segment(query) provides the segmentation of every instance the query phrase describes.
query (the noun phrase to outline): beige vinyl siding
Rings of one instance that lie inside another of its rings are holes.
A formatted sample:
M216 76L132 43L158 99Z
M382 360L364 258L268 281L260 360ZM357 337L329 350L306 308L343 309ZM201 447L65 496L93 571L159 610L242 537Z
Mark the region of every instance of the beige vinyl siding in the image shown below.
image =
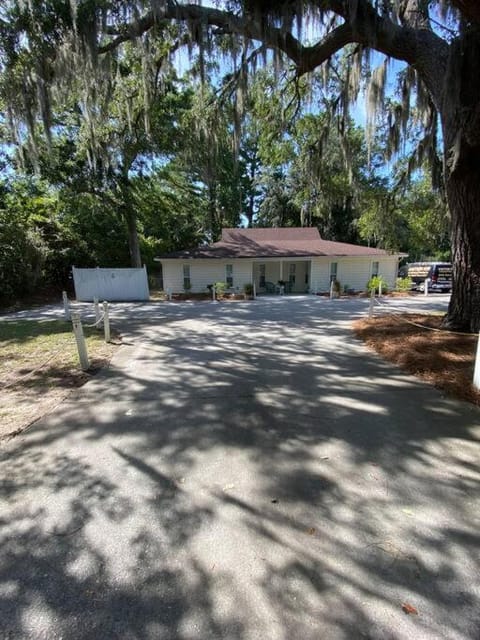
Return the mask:
M276 285L280 277L279 266L279 262L265 262L264 264L266 265L265 278L266 282L272 283Z
M398 260L396 256L389 257L375 256L367 256L363 258L339 258L337 278L340 282L342 287L346 286L357 291L365 291L367 283L371 279L373 263L379 262L378 275L383 277L388 284L389 288L393 288L395 284Z
M311 289L313 293L328 291L330 286L330 260L327 258L312 258L311 269Z
M233 285L236 290L238 288L243 293L243 288L245 284L253 282L253 264L251 260L233 260L228 263L233 264Z
M395 284L398 260L396 256L389 257L375 256L367 256L354 258L338 257L313 258L311 270L311 291L324 292L329 291L330 285L330 266L332 262L337 262L337 277L342 287L346 286L357 291L364 291L372 273L372 265L374 261L379 262L379 273L387 282L391 289Z
M252 282L252 264L251 260L206 260L162 260L164 289L169 290L173 293L179 293L184 291L183 284L183 265L187 263L190 267L191 292L206 292L207 286L217 282L225 282L226 278L226 265L229 264L233 265L233 287L242 291L245 284Z
M346 285L357 291L364 291L372 272L372 262L379 261L379 273L387 282L390 288L395 286L398 260L396 256L335 257L315 257L311 259L311 268L309 282L310 292L328 292L330 288L330 270L332 261L337 263L337 279L341 282L342 289ZM174 293L183 292L183 265L188 264L190 268L191 292L206 292L207 285L220 281L224 282L226 277L225 264L233 264L233 287L242 292L244 284L252 282L252 270L253 264L250 259L224 260L195 259L191 260L167 260L162 260L164 288ZM276 284L280 278L279 268L280 260L267 260L263 263L266 265L265 276L266 281ZM306 288L305 281L305 260L297 261L295 291L303 293ZM289 260L284 260L282 278L288 282L289 268ZM255 263L255 272L258 287L258 264L263 261L257 259Z
M342 290L345 286L356 291L362 291L366 290L366 285L370 278L372 261L371 257L367 257L363 258L348 258L339 259L337 278L341 284Z
M162 264L163 284L164 290L173 293L183 292L183 261L175 260L161 260ZM185 262L185 264L189 264L189 262Z
M394 288L396 286L396 282L398 270L398 260L397 255L393 257L384 259L378 259L379 265L379 275L387 282L390 289Z

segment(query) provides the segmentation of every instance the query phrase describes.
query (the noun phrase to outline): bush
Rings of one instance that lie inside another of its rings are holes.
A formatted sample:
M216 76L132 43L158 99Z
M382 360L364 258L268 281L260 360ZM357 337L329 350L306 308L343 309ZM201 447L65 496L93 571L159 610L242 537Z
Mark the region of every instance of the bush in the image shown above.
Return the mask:
M341 283L336 278L333 282L333 291L338 294L342 293L341 292Z
M223 297L227 288L227 283L225 282L216 282L214 285L216 292L217 297Z
M412 288L413 282L411 278L409 277L399 277L396 281L396 287L397 291L401 291L403 292L410 291Z
M245 296L253 296L254 290L253 284L251 283L245 283L243 288Z
M382 276L374 276L367 282L367 291L370 292L374 291L375 293L379 293L380 285L382 289L382 293L388 293L388 283L384 280Z

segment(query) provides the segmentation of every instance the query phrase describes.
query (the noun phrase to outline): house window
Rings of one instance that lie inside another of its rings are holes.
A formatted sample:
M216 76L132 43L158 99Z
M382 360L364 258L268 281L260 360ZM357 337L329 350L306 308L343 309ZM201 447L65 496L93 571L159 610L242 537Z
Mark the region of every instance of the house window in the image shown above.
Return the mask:
M231 264L227 264L226 267L226 276L225 280L228 288L233 287L233 265Z
M289 282L292 286L293 285L295 284L296 274L296 264L294 263L290 263L289 268Z
M379 272L379 262L377 261L373 261L372 264L372 277L374 277L378 276Z
M330 263L330 282L337 280L338 263L337 262L334 262Z
M185 290L189 290L191 288L190 269L190 265L185 264L187 265L183 265L183 286Z
M260 264L259 267L259 287L261 288L265 288L266 284L266 265L264 264Z

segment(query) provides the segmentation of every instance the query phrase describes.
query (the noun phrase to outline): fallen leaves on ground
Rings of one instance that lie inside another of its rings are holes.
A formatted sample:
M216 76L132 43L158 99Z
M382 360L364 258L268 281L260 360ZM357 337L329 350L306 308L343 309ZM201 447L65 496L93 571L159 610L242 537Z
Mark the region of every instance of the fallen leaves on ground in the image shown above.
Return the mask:
M432 384L449 395L480 405L480 392L473 387L472 380L478 338L476 334L462 334L445 331L431 331L441 328L442 317L437 315L401 314L375 317L371 320L356 320L353 326L356 336L365 342L367 346L373 349L387 360L396 364L409 373L413 374Z
M402 609L406 614L411 615L418 615L418 611L415 607L410 604L406 602L402 604Z

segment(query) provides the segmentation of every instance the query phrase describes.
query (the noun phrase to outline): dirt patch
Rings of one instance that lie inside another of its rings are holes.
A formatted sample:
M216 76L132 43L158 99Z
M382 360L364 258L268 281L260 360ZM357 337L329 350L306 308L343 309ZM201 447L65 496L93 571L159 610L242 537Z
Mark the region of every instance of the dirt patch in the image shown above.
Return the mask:
M402 314L376 317L371 320L357 320L353 326L356 336L389 361L395 363L405 371L415 375L430 383L450 396L462 399L480 406L480 392L473 387L472 380L478 335L460 334L441 330L442 316L411 314Z
M84 329L91 367L86 373L79 368L77 351L70 323L62 321L42 321L18 320L3 322L0 329L0 441L8 439L19 433L53 409L66 398L73 389L83 385L102 368L108 366L113 354L119 347L118 336L113 336L113 343L105 344L102 334L91 328Z

